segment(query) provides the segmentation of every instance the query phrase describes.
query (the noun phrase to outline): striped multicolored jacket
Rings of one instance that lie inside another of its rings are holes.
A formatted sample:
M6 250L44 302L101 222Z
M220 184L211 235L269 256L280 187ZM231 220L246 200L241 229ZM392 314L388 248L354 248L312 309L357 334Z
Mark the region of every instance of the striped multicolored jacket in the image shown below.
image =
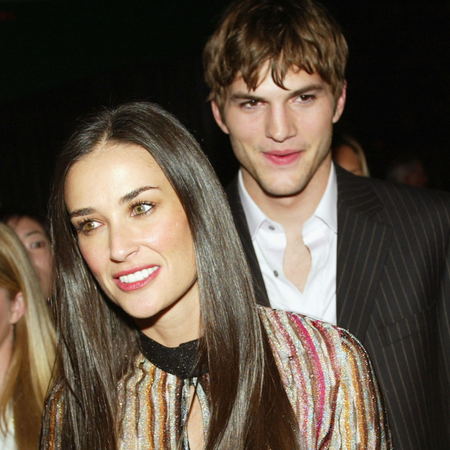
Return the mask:
M296 314L258 306L259 313L269 339L282 380L298 421L302 443L301 447L308 450L319 449L392 449L391 438L382 398L368 355L359 343L349 332L329 324ZM205 433L208 429L210 414L208 397L209 385L209 375L183 379L159 368L142 354L135 361L133 372L122 379L118 389L118 395L124 412L120 450L150 449L159 450L172 449L189 449L187 436L180 434L187 417L190 387L196 385L196 391L201 405ZM61 422L61 408L55 401L53 405L55 418L51 422L55 429L47 431L46 435L54 437L54 442L47 449L58 449L58 426Z

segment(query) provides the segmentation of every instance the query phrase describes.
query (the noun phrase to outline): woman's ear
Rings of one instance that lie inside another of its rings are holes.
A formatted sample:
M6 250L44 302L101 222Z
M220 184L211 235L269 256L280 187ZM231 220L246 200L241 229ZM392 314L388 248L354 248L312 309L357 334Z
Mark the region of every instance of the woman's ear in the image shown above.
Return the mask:
M25 312L25 304L22 292L18 292L14 298L11 302L10 319L10 324L14 325L18 322Z

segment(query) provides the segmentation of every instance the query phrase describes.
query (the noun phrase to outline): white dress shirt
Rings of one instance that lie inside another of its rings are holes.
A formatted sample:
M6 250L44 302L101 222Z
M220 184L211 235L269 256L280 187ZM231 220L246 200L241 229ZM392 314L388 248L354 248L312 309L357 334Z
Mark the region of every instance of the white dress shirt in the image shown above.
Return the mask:
M287 242L285 230L281 225L268 218L255 203L246 190L243 182L241 170L238 177L238 185L239 193L257 258L259 263L272 308L300 313L335 324L337 320L336 305L336 270L337 248L337 183L335 170L332 164L325 192L313 215L305 222L302 232L303 240L311 255L311 269L303 293L284 275L283 263Z

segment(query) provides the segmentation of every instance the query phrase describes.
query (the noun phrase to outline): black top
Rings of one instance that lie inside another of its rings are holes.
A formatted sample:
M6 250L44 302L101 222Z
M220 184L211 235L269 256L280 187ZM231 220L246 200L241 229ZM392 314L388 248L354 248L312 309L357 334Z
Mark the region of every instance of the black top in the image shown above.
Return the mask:
M174 375L182 379L199 376L208 372L208 368L204 365L201 371L199 368L199 339L180 344L178 347L172 348L166 347L150 338L142 333L140 333L140 338L141 350L145 357L161 370Z

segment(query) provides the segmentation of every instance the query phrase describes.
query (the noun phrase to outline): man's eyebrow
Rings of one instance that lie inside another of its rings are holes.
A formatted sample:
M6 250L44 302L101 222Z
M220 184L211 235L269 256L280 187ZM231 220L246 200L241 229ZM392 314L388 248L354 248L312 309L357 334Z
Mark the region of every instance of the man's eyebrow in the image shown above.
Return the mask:
M231 101L242 100L250 100L259 101L263 100L263 98L252 94L251 93L241 92L237 91L239 92L233 93L234 94L230 95L230 99Z
M120 198L119 203L120 204L122 204L128 202L133 199L139 195L143 192L154 189L159 189L159 187L155 186L143 186L132 191Z
M319 92L324 90L326 88L321 84L310 84L301 88L290 93L289 97L293 97L305 94L311 92Z
M310 84L303 87L294 91L285 90L289 98L305 94L311 92L315 92L322 91L326 88L321 84L314 84ZM238 91L230 95L230 101L243 100L264 101L264 97L255 95L251 93L242 91Z

